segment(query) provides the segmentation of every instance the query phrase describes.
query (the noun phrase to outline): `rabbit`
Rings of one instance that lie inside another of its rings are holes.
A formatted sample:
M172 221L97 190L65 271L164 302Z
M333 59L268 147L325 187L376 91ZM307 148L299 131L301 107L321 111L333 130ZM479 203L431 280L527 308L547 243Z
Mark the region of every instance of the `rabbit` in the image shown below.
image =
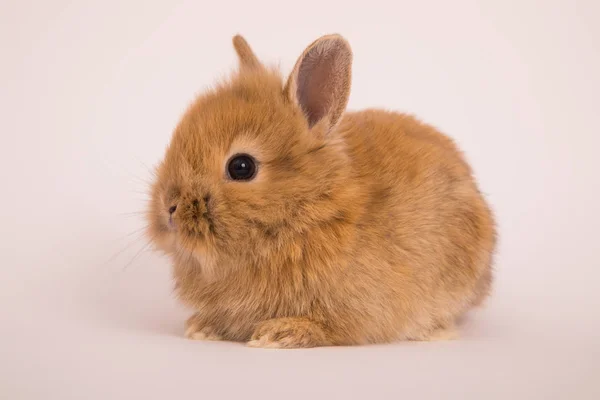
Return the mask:
M261 63L242 35L232 37L239 64L229 77L199 96L183 115L157 168L147 211L149 240L172 261L175 292L179 300L195 312L185 323L185 337L196 340L227 340L263 348L299 348L377 344L408 340L425 341L457 338L456 321L467 311L482 304L492 289L492 259L497 241L493 212L480 192L466 159L450 138L409 115L374 109L346 113L350 90L353 53L346 39L337 33L320 37L304 50L286 80L277 69Z

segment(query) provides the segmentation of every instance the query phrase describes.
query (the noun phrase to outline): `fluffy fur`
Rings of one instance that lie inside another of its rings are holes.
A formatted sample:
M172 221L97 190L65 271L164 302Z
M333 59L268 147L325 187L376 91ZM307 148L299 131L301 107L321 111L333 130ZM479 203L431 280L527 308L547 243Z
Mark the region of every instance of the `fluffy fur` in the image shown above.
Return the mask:
M241 36L232 39L240 61L240 69L226 82L199 97L186 112L175 131L163 161L158 166L148 214L150 239L172 259L178 298L197 311L186 324L186 336L193 339L244 341L253 346L285 348L376 343L403 340L426 340L451 337L454 320L487 297L492 279L491 260L496 238L493 217L472 176L471 170L452 140L411 116L378 110L344 113L350 91L352 53L347 42L339 35L327 35L312 43L301 55L287 81L259 61ZM250 154L259 162L256 179L246 182L232 181L225 172L228 159L238 153ZM177 206L170 218L169 208Z

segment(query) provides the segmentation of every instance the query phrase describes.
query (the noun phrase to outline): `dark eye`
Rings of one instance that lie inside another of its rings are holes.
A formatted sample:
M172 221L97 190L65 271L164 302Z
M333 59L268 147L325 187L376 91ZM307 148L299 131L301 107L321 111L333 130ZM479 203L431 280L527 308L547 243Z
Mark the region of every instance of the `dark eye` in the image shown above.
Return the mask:
M234 180L246 181L253 179L256 173L256 163L254 159L249 155L241 154L242 155L237 155L231 158L227 166L228 173L230 178Z

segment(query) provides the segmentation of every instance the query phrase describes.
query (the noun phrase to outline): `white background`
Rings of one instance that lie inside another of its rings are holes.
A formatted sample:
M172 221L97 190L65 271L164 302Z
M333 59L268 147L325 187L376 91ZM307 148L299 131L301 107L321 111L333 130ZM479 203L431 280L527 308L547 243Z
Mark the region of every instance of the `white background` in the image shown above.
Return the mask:
M354 5L349 1L161 1L3 1L0 6L0 257L0 397L4 399L184 399L253 398L318 399L322 398L393 399L600 399L600 256L600 163L598 154L600 130L600 1L368 1ZM411 112L454 137L466 153L499 220L500 232L495 293L487 308L470 315L459 341L285 351L248 349L241 344L187 341L181 336L187 312L173 300L168 261L148 251L140 232L149 169L158 161L181 114L197 93L236 66L230 36L243 33L263 61L279 63L286 74L305 46L322 34L339 32L351 42L355 58L350 108L379 107Z

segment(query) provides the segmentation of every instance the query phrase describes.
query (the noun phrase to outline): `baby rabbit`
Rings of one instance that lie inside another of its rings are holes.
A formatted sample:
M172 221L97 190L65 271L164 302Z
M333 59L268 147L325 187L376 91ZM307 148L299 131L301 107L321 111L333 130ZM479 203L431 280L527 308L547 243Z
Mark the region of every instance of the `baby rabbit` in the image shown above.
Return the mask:
M172 260L177 296L197 312L187 321L185 335L192 339L243 341L254 347L287 348L378 343L402 340L431 340L453 337L455 320L489 295L492 278L491 264L496 238L494 219L472 176L471 169L451 139L411 116L378 110L345 112L350 90L352 54L349 44L339 35L326 35L311 43L301 55L287 80L258 60L246 41L239 35L232 40L239 59L239 70L227 81L199 97L185 113L157 170L147 214L149 239Z

